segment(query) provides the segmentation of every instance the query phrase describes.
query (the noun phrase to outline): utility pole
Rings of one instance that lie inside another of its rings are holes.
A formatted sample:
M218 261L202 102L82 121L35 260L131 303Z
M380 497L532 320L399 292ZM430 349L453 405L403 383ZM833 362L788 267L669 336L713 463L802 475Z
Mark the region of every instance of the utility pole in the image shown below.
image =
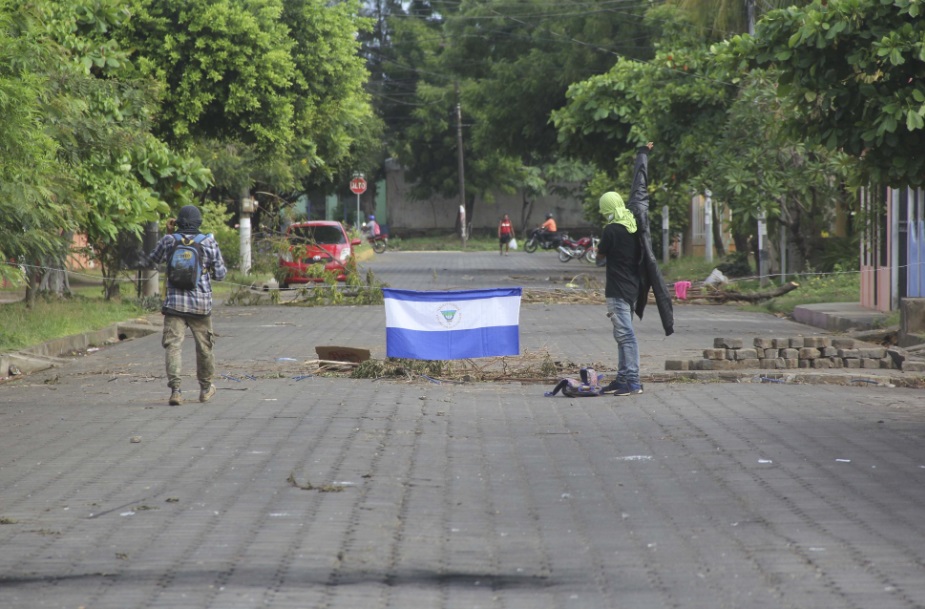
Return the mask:
M787 254L788 243L787 236L787 227L782 221L779 225L780 237L779 235L780 243L780 265L781 277L780 281L782 286L787 280L788 257Z
M455 87L457 101L456 106L457 132L458 167L461 220L460 234L463 246L466 247L467 237L467 233L465 207L466 202L465 195L464 161L463 148L462 121L462 116L458 80Z
M709 262L713 262L713 251L714 247L713 234L713 218L712 193L708 188L705 192L704 217L705 225L705 260Z
M760 286L763 287L767 286L769 282L769 259L768 242L767 219L765 210L761 209L758 216L758 259L757 263L759 275Z
M670 260L670 254L669 213L669 209L668 205L663 205L662 210L662 244L663 264L667 264Z
M241 206L239 220L239 238L240 254L241 258L240 263L240 270L246 274L250 272L251 266L251 214L256 213L257 201L250 196L249 188L243 188L241 194Z

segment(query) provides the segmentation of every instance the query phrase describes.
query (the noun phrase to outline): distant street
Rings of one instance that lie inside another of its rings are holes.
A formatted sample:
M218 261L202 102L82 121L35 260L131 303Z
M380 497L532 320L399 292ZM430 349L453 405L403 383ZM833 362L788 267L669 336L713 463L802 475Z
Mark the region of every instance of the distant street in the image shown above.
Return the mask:
M407 289L463 289L517 285L527 287L564 288L570 281L583 285L581 280L590 280L603 289L604 269L588 262L574 259L566 263L559 262L556 251L539 250L531 255L519 250L503 257L497 252L404 252L390 251L367 260L360 266L372 270L378 279L396 287Z

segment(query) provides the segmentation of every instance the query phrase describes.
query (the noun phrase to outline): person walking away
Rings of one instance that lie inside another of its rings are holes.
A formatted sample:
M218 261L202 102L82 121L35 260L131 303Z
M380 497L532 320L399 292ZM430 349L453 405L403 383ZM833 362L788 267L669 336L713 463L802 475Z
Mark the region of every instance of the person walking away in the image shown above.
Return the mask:
M509 243L513 237L514 231L512 224L507 213L505 213L500 222L498 227L499 249L499 254L504 255L509 253Z
M227 270L219 246L212 235L202 235L199 229L202 222L201 212L196 206L188 205L180 210L175 224L177 233L167 235L160 240L149 257L156 264L167 262L168 266L166 294L162 309L164 321L162 344L165 350L168 385L171 390L169 405L176 406L182 404L181 379L181 350L186 328L190 328L196 347L196 373L200 388L199 402L207 402L214 396L216 389L212 382L214 371L212 312L212 279L220 281L225 277ZM199 256L198 267L190 286L178 285L180 280L171 280L172 258L181 246L186 253L189 248L193 248L192 257Z
M640 361L638 345L633 326L633 307L637 300L641 283L641 245L637 235L636 219L626 207L621 196L615 192L607 192L600 198L599 208L606 222L598 248L599 256L605 257L606 265L605 297L609 318L613 327L613 335L618 345L618 366L616 378L603 389L603 393L613 393L619 397L643 393L639 375Z

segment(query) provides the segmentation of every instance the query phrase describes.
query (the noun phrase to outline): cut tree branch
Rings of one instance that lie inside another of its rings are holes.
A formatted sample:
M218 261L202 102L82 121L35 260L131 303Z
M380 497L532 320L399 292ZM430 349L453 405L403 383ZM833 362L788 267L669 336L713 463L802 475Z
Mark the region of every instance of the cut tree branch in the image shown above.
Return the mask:
M773 290L757 293L751 293L747 294L731 291L717 291L710 294L710 300L722 303L731 301L758 302L771 299L785 294L799 287L799 284L791 281Z

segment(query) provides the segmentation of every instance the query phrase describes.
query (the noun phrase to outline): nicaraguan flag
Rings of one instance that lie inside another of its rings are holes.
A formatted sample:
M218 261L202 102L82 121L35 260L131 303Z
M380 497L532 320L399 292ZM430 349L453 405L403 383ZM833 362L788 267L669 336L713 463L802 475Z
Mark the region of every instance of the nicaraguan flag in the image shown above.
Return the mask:
M385 305L387 356L401 358L428 360L446 360L510 355L519 355L519 313L522 287L448 291L417 291L383 288Z

